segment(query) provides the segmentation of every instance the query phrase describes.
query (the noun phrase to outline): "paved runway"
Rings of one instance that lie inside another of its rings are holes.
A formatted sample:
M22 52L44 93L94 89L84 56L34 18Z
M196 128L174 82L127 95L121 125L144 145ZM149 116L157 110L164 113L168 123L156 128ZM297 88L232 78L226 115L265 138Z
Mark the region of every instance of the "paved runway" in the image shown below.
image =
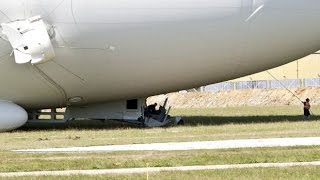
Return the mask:
M244 148L269 147L281 147L304 146L320 146L320 137L306 137L304 138L280 138L258 139L250 139L234 140L212 141L181 142L160 143L142 144L113 145L103 146L79 147L59 148L37 149L31 149L13 150L16 152L43 153L58 152L103 152L126 151L177 151L184 150L219 149Z
M264 163L242 164L218 165L191 166L167 167L158 167L136 168L110 169L90 170L76 170L54 171L45 171L23 172L14 172L0 173L0 177L11 177L32 176L60 176L83 175L91 175L114 174L127 174L150 173L155 173L163 171L189 171L212 170L235 169L253 168L257 168L280 167L284 167L307 166L320 166L319 160L314 162L300 162L278 163Z
M166 151L189 150L212 149L248 148L261 147L281 147L304 146L320 146L320 137L306 137L304 138L280 138L258 139L227 140L219 141L209 141L187 142L154 143L150 144L139 144L117 145L102 146L82 147L59 148L39 149L35 149L15 150L15 152L38 153L63 152L96 152L131 151ZM33 176L59 176L82 175L120 174L147 173L154 173L162 171L186 171L209 170L230 169L253 168L280 167L307 166L320 166L319 160L314 162L298 162L276 163L264 163L242 164L213 165L195 166L165 167L128 168L118 169L83 170L48 171L20 172L12 172L0 173L0 177L10 177Z

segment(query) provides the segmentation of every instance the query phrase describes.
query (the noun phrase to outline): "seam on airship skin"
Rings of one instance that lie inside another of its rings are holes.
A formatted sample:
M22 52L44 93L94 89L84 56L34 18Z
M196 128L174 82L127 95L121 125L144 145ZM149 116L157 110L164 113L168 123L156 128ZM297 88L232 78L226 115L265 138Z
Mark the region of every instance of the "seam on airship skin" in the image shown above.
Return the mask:
M57 65L64 70L72 75L78 79L82 82L85 82L85 79L73 72L69 69L66 67L55 61L52 61L53 63Z
M73 0L70 0L70 8L72 16L73 19L75 24L78 24L75 17L74 9L73 4Z
M66 92L62 86L61 86L56 82L49 76L36 65L33 65L33 66L39 73L39 74L51 84L60 92L62 100L60 105L63 106L63 103L67 103L68 101L68 97Z
M52 89L52 84L48 83L48 81L46 81L43 77L38 74L32 66L30 63L27 67L29 71L32 74L31 78L36 81L40 81L41 84L47 87L51 90L52 90L55 95L60 96L59 92L56 92L58 91Z
M9 42L4 38L4 36L2 36L0 31L0 39L6 42ZM1 27L0 27L1 28ZM1 29L0 30L1 30Z
M45 82L50 84L50 89L54 88L58 91L52 90L56 93L58 93L57 95L61 97L61 101L57 104L60 104L60 106L63 106L65 102L66 103L67 103L68 97L66 91L56 82L38 67L35 65L31 65L32 69L34 70L36 74L40 75Z
M58 5L52 9L49 13L44 16L44 18L48 18L49 17L62 5L66 0L62 0L59 4L58 2Z
M10 21L12 21L10 17L5 13L1 10L0 9L0 13L4 15L2 16L4 16ZM1 22L0 21L0 23L1 23Z
M39 81L50 90L56 95L54 96L61 97L61 95L59 91L57 91L57 89L42 76L36 71L32 64L30 64L27 66L29 71L33 71L30 73L34 76L31 77L35 80L38 80ZM59 100L57 103L60 104Z
M0 22L0 39L6 42L8 42L8 40L7 40L2 32L3 28L2 29L1 23L2 23L4 22ZM5 16L9 21L13 21L1 10L0 9L0 14L3 14L4 18Z
M9 55L10 57L11 51L7 53L0 56L0 62L3 61L7 60L3 58Z

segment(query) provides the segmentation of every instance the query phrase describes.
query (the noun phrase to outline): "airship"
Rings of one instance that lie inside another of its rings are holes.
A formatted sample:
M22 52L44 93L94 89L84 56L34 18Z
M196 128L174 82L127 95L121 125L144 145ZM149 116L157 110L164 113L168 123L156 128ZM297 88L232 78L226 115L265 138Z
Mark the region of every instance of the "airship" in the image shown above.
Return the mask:
M155 111L146 106L145 99L150 96L191 88L224 81L265 70L285 64L313 53L320 49L320 9L320 0L152 0L30 0L26 1L16 0L2 0L0 6L0 132L18 128L29 120L38 120L42 113L40 109L51 109L50 115L52 120L56 118L56 108L66 107L63 120L82 119L109 119L130 121L149 126L160 126L170 123L179 123L181 119L168 116L168 107L163 104Z

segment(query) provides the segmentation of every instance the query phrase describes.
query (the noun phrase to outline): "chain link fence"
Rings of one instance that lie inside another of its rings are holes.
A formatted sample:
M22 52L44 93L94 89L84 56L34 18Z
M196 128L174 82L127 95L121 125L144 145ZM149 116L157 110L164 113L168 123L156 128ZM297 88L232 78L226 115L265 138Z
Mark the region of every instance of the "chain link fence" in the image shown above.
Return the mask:
M255 89L271 89L284 88L283 85L287 88L292 88L313 87L320 87L320 78L309 78L307 79L292 79L278 80L280 81L274 80L265 80L251 81L231 82L225 82L209 85L204 87L203 90L206 92L214 92L230 90L234 90Z

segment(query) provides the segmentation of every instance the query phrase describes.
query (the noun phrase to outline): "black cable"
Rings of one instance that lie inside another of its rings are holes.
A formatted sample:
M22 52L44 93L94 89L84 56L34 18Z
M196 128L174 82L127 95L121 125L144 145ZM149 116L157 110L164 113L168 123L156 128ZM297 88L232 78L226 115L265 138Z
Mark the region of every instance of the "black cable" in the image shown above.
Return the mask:
M281 86L282 86L288 91L302 103L304 103L297 95L290 90L279 80L273 75L268 71L266 71L268 74L281 84ZM314 114L311 110L310 108L310 110L311 114L314 115Z

